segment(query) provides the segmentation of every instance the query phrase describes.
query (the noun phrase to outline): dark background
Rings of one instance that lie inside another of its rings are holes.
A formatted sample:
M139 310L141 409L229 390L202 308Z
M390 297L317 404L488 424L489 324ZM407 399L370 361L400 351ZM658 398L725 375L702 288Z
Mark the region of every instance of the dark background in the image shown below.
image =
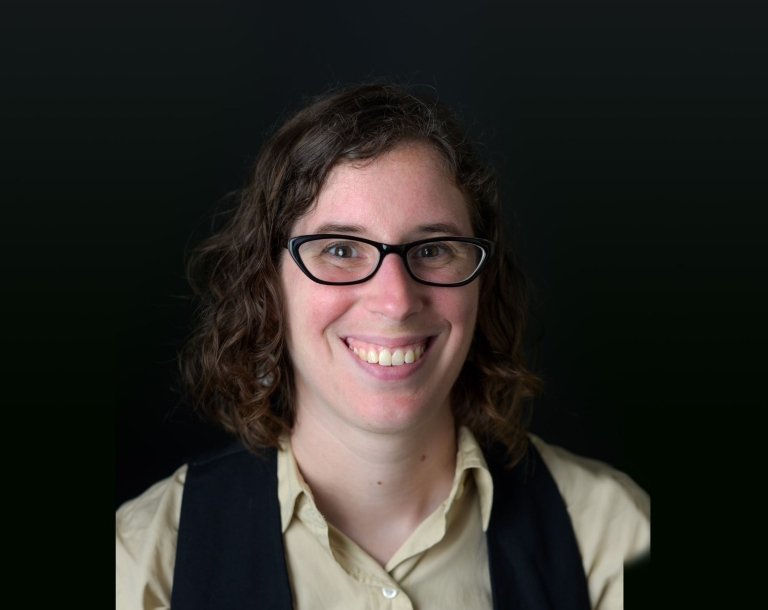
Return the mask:
M510 227L534 289L535 369L546 379L546 392L536 403L533 429L546 439L585 455L605 460L627 472L654 496L654 557L675 556L670 547L697 548L700 530L690 526L691 505L717 511L736 493L727 456L752 459L760 444L732 442L753 428L750 407L764 408L766 271L764 206L766 202L766 34L758 3L656 2L401 2L161 2L11 3L12 17L2 21L3 195L2 283L8 434L51 451L50 483L59 509L96 490L95 505L113 507L170 473L195 452L223 439L191 415L175 391L175 355L188 331L191 310L184 275L184 252L205 233L215 203L242 183L263 139L288 111L331 86L382 77L434 87L460 114L498 169ZM19 489L34 487L22 476Z

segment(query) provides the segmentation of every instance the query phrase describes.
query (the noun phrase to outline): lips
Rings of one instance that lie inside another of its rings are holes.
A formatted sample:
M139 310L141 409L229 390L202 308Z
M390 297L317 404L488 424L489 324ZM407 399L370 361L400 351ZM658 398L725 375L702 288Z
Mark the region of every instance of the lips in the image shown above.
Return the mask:
M392 366L401 366L416 363L422 356L427 346L427 338L421 341L405 343L398 345L380 345L375 343L365 342L351 338L347 338L346 343L350 350L354 352L361 361L385 367Z

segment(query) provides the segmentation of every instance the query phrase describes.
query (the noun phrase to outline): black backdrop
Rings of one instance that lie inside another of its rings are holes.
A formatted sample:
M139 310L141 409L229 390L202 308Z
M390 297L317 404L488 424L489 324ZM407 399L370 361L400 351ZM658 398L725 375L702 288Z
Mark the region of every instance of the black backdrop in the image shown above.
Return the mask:
M755 382L764 376L765 224L758 214L765 201L766 64L764 21L758 18L759 3L731 3L728 9L707 2L401 2L184 2L158 0L103 3L23 3L2 26L4 55L4 207L11 219L2 241L3 289L9 410L23 415L17 428L23 439L56 447L54 464L68 466L62 498L98 487L99 468L116 462L113 506L140 492L200 449L221 442L221 436L193 418L175 394L175 354L188 330L190 311L183 273L184 251L203 233L216 200L240 185L266 133L306 96L340 84L382 77L431 86L461 114L499 169L509 225L514 228L520 255L535 289L536 369L546 380L546 392L536 403L533 429L547 439L625 470L662 502L654 520L654 535L693 541L683 500L708 488L704 476L726 474L724 441L750 406L766 406Z

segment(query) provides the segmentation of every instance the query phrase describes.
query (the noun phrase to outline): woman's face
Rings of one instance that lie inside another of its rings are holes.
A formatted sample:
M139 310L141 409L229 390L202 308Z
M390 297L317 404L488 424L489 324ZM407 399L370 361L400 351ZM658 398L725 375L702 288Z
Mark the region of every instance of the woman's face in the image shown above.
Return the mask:
M409 275L400 256L386 255L376 275L362 284L344 286L320 285L307 277L285 251L281 261L280 272L287 326L287 344L294 372L297 416L300 422L311 420L336 431L344 427L391 433L417 426L435 424L437 418L452 418L449 394L466 358L475 328L479 295L478 280L461 287L436 287L416 283ZM341 164L333 168L312 209L295 223L291 236L324 233L335 233L362 237L390 244L399 244L429 237L473 235L466 200L443 168L439 154L424 144L402 145L365 165ZM385 366L388 359L385 350L394 364Z

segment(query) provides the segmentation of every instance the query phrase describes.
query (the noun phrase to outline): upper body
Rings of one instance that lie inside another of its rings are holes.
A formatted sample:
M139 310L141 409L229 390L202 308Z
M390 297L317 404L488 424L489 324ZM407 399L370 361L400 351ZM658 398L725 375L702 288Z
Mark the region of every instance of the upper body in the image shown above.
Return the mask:
M356 564L344 573L365 574L378 569L380 578L423 579L422 591L437 591L466 570L430 562L421 546L439 547L442 532L457 560L474 561L476 590L484 588L482 508L493 503L479 479L449 515L442 510L457 501L462 458L468 442L463 427L486 445L503 445L510 467L523 458L527 445L525 406L540 385L524 360L525 283L500 229L498 195L492 173L480 161L449 111L438 102L418 98L398 87L365 84L318 99L285 123L261 151L254 174L227 226L200 247L196 261L201 308L198 327L184 354L185 376L202 406L251 450L288 444L281 452L284 473L310 502L312 537L285 528L284 536L299 607L309 578L338 582L325 572L336 563L314 564L297 540L325 539L326 559ZM613 503L624 506L641 493L614 483L622 477L604 471L590 479L592 469L553 449L545 450L580 537L587 575L604 583L617 577L608 575L598 556L613 555L614 522L634 543L620 546L619 557L638 550L643 544L636 515L626 533ZM182 472L150 493L150 502L168 506L148 512L169 530L156 544L172 551ZM593 602L617 593L600 583ZM148 594L140 576L129 595ZM147 513L142 500L122 516ZM165 569L158 602L171 586ZM174 553L166 552L152 560L165 566ZM449 520L458 514L476 522L457 525ZM117 583L131 582L131 577L121 574ZM405 594L392 603L406 604ZM593 524L607 518L606 528Z
M278 454L278 491L281 513L280 518L295 609L322 608L392 607L382 590L398 591L398 601L416 608L455 608L483 610L491 607L485 539L494 492L482 453L470 431L460 430L456 474L449 498L395 554L385 567L378 564L351 540L326 522L317 509L312 493L301 475L288 444ZM648 496L625 475L598 461L581 458L533 436L534 442L563 496L576 536L593 608L604 610L623 608L623 565L650 551L650 506ZM117 610L152 610L170 607L179 517L187 466L119 508L117 519Z

